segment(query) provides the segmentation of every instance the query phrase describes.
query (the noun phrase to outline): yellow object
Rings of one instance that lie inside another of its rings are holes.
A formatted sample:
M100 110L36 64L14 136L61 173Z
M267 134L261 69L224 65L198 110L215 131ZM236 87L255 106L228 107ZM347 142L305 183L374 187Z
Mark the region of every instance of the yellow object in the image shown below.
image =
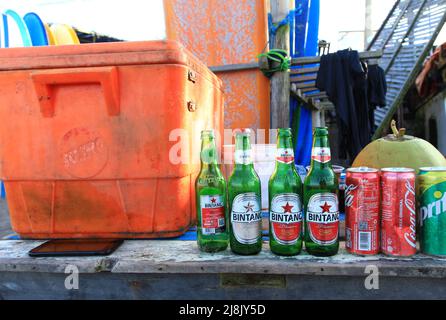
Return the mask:
M55 45L55 41L54 36L49 26L47 25L49 24L44 23L44 26L47 34L48 44L51 45Z
M418 171L422 167L446 167L446 159L435 147L425 140L411 136L405 135L405 129L397 130L395 123L392 123L392 129L393 133L383 138L377 140L371 143L362 150L353 163L352 167L370 167L379 169L389 167L405 167L414 169Z
M56 45L61 45L80 44L79 38L78 37L76 33L72 27L64 24L53 24L50 28L51 32L53 33L54 41Z

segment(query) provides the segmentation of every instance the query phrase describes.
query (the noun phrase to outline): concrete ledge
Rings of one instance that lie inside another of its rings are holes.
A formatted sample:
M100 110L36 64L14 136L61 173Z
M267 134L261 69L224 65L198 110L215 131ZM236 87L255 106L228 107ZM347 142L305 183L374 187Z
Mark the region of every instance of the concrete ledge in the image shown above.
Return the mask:
M27 251L44 242L40 241L0 241L0 272L28 272L63 273L67 265L76 265L81 273L96 273L101 272L124 273L175 273L182 274L219 273L308 275L351 276L364 275L364 270L367 265L377 265L381 276L446 278L446 259L435 258L419 254L412 258L394 258L381 255L368 257L360 257L351 255L346 252L342 242L339 254L333 257L325 258L319 258L311 256L304 252L300 255L295 257L279 257L272 254L265 242L263 252L256 256L240 256L232 254L229 249L222 253L214 254L200 253L194 241L137 240L127 241L112 255L103 257L30 258Z
M340 253L336 256L328 258L315 258L303 252L300 256L285 258L272 255L266 243L260 255L247 257L234 255L229 251L217 254L200 254L195 241L125 241L114 254L106 257L58 258L30 258L27 252L43 241L0 241L0 299L187 299L355 299L360 298L383 299L401 298L406 299L446 299L446 259L434 258L419 254L412 258L400 259L382 256L360 257L347 254L342 243ZM80 290L67 290L63 284L67 276L64 272L67 265L76 265L79 270ZM369 265L376 265L379 271L380 290L367 290L364 285L367 275L364 268Z

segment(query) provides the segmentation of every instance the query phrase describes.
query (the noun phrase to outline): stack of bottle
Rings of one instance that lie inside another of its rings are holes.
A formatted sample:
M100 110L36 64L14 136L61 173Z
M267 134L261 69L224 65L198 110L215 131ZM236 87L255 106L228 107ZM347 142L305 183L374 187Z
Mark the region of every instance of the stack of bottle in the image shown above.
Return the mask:
M446 168L421 168L417 182L415 170L407 168L386 168L381 170L370 168L352 168L347 170L345 185L342 192L346 216L345 245L348 252L358 255L374 255L380 253L392 256L408 257L417 253L417 237L420 241L422 253L446 257ZM277 255L290 256L298 255L304 246L309 254L317 256L331 256L337 254L339 249L339 193L338 178L332 167L327 128L316 128L314 132L311 166L303 184L295 168L291 129L278 130L278 137L275 169L268 183L269 203L269 242L271 251ZM218 252L226 249L229 244L234 253L244 255L256 255L262 250L262 228L261 183L253 165L250 142L250 130L244 130L237 134L234 158L235 165L227 184L219 168L214 133L210 131L202 132L201 171L196 181L198 233L198 247L206 252ZM417 193L419 205L419 224L417 224Z
M269 181L268 189L269 195L269 216L270 248L273 253L286 256L298 255L301 251L304 243L307 253L318 256L334 256L339 250L339 220L338 179L332 168L327 128L316 128L314 136L311 166L303 184L295 168L291 129L279 129L275 170ZM225 250L229 244L232 251L237 254L246 255L258 254L262 249L261 185L259 177L254 169L250 141L250 130L244 130L237 134L234 158L235 166L227 184L220 170L214 133L210 131L203 132L201 155L202 168L196 182L198 232L198 244L201 251L214 252Z

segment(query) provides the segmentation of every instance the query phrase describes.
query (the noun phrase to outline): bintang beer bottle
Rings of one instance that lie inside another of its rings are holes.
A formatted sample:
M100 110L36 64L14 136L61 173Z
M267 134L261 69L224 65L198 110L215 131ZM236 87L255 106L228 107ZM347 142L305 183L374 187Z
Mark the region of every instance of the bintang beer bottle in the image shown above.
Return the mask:
M250 139L250 130L246 129L236 135L236 146L234 158L235 164L228 186L228 194L230 217L230 243L231 249L234 253L244 255L253 255L259 253L262 248L262 225L261 202L261 186L259 177L254 169L251 152Z
M331 155L328 138L328 128L316 128L314 134L314 138L311 164L311 168L304 182L304 191L305 227L305 246L308 253L317 256L331 256L337 254L339 247L339 239L338 241L339 225L338 180L332 168L331 161Z
M201 170L196 180L197 222L198 220L197 237L199 249L205 252L218 252L226 249L229 241L226 218L226 182L222 174L218 165L217 150L213 131L202 131L201 164Z
M346 217L345 226L346 250L352 254L363 255L374 255L379 253L380 249L380 219L379 215L380 207L380 177L379 170L370 168L361 167L359 168L351 168L347 170L345 194L345 211Z
M276 165L275 170L269 181L270 239L270 247L272 252L279 255L290 256L299 254L301 252L302 244L302 183L294 164L294 153L293 149L291 129L279 129L278 135Z

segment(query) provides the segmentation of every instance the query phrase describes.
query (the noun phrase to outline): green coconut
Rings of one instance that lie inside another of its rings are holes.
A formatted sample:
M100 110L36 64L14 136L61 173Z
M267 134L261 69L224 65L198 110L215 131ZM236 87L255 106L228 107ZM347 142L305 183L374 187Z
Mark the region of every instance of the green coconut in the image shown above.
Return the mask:
M418 171L422 167L446 167L446 159L432 144L422 139L411 136L405 135L406 129L397 130L396 126L396 122L392 121L391 126L393 133L383 138L374 141L364 148L354 161L352 167L369 167L379 169L393 167L401 167L412 168Z

